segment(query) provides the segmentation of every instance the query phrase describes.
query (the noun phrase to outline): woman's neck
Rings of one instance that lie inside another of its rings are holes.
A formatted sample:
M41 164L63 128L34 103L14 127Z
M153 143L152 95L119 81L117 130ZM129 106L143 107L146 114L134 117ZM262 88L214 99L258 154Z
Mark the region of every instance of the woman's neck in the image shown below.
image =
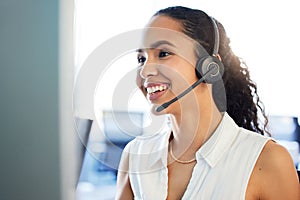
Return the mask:
M191 108L192 109L182 111L178 114L174 115L170 115L170 120L172 128L173 137L172 141L174 149L176 149L178 155L182 155L183 157L190 158L211 136L218 126L222 118L222 115L214 105L209 109L199 110Z

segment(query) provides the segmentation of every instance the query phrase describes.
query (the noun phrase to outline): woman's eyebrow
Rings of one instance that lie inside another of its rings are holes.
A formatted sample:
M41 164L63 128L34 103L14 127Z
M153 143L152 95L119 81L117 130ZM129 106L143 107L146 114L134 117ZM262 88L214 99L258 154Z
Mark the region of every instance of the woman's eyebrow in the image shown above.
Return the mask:
M154 48L154 49L160 46L161 45L165 45L166 44L171 46L174 47L176 46L172 43L166 40L160 40L158 41L157 41L150 45L150 48Z
M161 45L169 45L173 47L176 47L174 44L166 40L160 40L158 41L157 41L153 43L148 47L142 48L137 49L136 52L139 53L143 53L144 51L144 49L155 49L159 47Z
M138 53L143 53L144 51L144 49L140 48L135 51Z

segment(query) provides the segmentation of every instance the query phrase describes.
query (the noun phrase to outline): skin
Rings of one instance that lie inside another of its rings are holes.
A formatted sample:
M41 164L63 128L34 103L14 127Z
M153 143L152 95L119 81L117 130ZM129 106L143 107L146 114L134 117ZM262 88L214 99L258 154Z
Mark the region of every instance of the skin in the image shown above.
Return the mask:
M196 63L196 59L194 55L193 42L187 38L182 39L178 39L176 35L172 36L168 35L167 39L171 44L163 44L154 48L145 48L138 53L138 58L140 66L139 72L137 78L137 83L146 98L150 99L145 88L149 83L165 83L169 86L166 92L160 97L151 101L153 113L156 107L173 98L197 80L194 67ZM218 110L212 98L211 89L211 85L202 83L183 98L174 103L162 112L162 114L169 114L172 128L172 137L170 140L174 155L181 160L190 160L195 157L195 152L203 145L212 134L222 119L222 115ZM258 159L250 178L246 193L246 200L261 200L266 199L277 200L296 200L300 199L300 189L297 174L292 160L286 149L272 141L268 141ZM167 199L181 199L191 178L192 171L196 163L183 164L176 162L169 156L168 161L168 195ZM133 199L133 194L131 189L129 177L127 172L128 166L128 155L123 154L120 164L120 169L117 182L117 192L116 199ZM162 16L156 16L151 20L147 26L167 29L178 32L182 32L180 24L176 21L168 17ZM150 31L145 33L144 45L149 47L159 40L165 35L160 33L160 38L153 37ZM183 46L187 49L182 50Z

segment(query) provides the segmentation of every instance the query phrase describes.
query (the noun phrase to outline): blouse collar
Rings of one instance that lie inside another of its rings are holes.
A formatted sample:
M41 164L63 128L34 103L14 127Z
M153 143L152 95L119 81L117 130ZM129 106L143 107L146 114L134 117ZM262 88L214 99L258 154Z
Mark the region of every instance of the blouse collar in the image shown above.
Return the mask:
M233 119L225 112L221 121L219 125L215 131L212 135L200 148L196 153L196 158L198 163L201 159L203 159L212 167L214 167L217 163L228 150L234 141L238 134L239 128L235 123Z
M199 149L196 153L196 158L197 162L204 160L210 167L214 167L217 163L228 150L234 141L238 134L239 128L235 123L233 119L225 112L221 121L219 125L215 131L212 135ZM149 169L156 169L162 167L166 167L167 165L168 148L170 135L171 135L171 130L160 135L164 137L162 137L160 142L158 142L152 146L152 153L149 152L148 165Z

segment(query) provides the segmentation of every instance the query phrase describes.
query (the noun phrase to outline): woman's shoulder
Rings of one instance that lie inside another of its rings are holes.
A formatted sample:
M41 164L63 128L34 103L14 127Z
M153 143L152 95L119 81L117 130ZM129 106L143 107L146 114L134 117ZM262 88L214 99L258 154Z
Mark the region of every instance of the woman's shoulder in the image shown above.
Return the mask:
M254 183L258 196L263 199L289 199L293 200L299 199L299 183L297 174L295 166L293 161L288 151L282 146L277 143L273 140L269 140L265 145L256 163L253 171L251 177L250 182Z
M273 140L271 140L266 143L260 155L257 162L260 171L264 170L264 175L274 176L273 179L276 178L283 178L282 176L286 177L288 175L293 175L291 176L297 175L296 172L296 168L294 164L293 160L290 154L285 147L277 143ZM297 179L296 178L298 184L298 177Z

